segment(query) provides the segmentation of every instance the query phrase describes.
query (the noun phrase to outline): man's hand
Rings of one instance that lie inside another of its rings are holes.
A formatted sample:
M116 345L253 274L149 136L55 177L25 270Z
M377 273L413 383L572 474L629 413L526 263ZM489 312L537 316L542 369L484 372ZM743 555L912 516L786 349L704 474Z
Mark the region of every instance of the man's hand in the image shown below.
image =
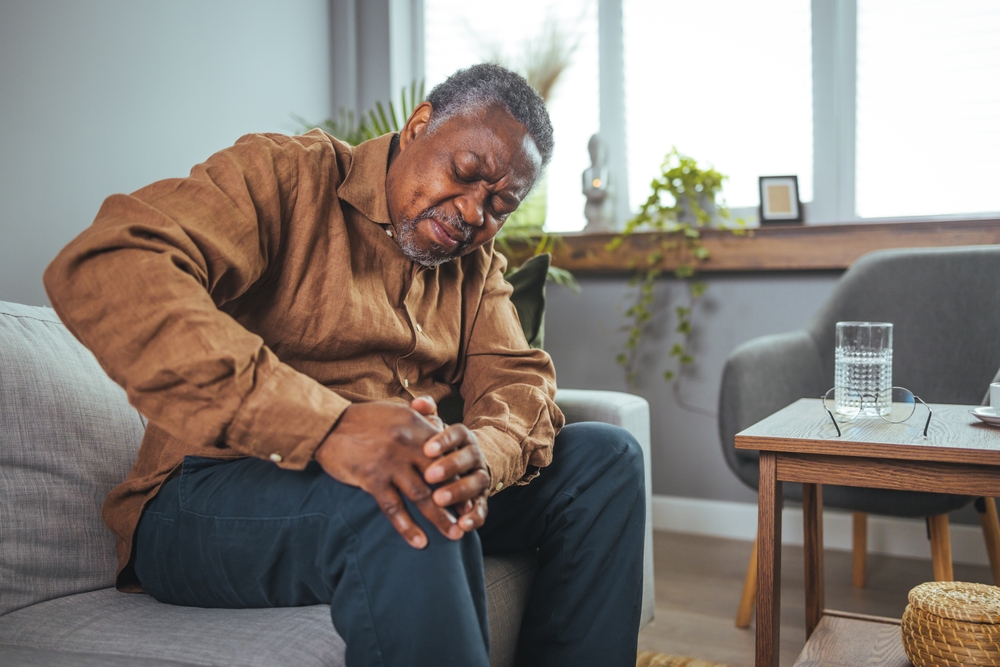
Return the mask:
M440 436L452 444L430 441L424 446L424 454L430 458L435 458L445 453L466 447L475 450L459 454L456 450L454 457L447 457L438 463L443 467L434 466L434 470L425 470L425 480L433 484L448 478L449 471L457 471L449 478L454 482L462 482L455 488L455 484L436 490L433 497L436 504L442 507L452 506L459 515L458 525L466 532L477 529L483 525L487 512L487 496L491 479L474 434L462 425L454 434ZM415 398L411 403L412 408L443 429L445 425L437 415L435 401L429 395ZM481 492L468 496L469 490L480 488L475 480L463 479L463 475L483 479L485 484Z
M483 526L487 513L487 498L491 479L475 434L463 424L453 424L427 441L423 448L424 455L437 459L424 472L424 479L431 484L443 484L433 492L433 502L440 507L453 506L459 514L458 525L466 533Z
M440 430L443 430L445 426L443 422L437 414L437 408L436 403L432 397L428 396L420 396L411 401L410 407L423 416Z
M381 509L399 533L415 548L424 548L428 542L426 536L409 515L400 496L400 492L412 501L424 515L449 539L460 539L464 533L446 506L462 501L456 500L442 505L435 502L430 488L421 475L433 462L425 453L424 445L442 429L408 406L388 402L354 403L346 409L336 426L315 452L315 459L325 471L340 482L361 488L373 496Z

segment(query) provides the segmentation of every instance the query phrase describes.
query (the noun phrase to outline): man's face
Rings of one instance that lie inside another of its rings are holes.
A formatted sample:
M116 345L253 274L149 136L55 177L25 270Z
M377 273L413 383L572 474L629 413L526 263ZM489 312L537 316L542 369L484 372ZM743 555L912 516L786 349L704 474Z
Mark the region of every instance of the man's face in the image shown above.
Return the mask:
M429 132L431 105L425 102L414 111L400 135L399 150L390 160L386 183L389 212L400 248L411 260L425 266L434 266L468 253L493 239L510 213L514 211L530 190L541 169L541 156L526 129L499 106L473 113L454 115Z

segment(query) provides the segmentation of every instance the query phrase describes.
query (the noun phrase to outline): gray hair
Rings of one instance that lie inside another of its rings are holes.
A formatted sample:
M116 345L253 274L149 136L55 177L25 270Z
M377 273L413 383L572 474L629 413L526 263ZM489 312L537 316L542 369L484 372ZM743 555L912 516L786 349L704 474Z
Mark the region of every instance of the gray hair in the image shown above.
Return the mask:
M552 125L543 100L522 76L494 63L482 63L456 72L432 89L427 97L433 109L428 128L431 132L447 119L457 114L480 111L495 105L503 107L514 119L525 127L535 143L542 158L542 167L549 163L554 145Z

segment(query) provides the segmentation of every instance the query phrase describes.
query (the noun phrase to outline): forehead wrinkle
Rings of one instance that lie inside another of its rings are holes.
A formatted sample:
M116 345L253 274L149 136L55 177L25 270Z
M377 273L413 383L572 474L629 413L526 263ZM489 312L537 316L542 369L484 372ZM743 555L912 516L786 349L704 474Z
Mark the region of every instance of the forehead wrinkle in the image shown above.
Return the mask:
M522 201L533 183L538 170L532 159L533 155L537 157L537 147L533 139L526 132L520 143L515 144L504 140L499 132L488 122L484 122L485 109L475 113L465 114L465 124L460 135L455 158L464 153L474 161L483 181L493 187L516 188L515 198ZM453 122L462 117L457 115L447 119L445 123ZM524 173L518 177L518 166L524 166ZM508 183L503 186L497 185L506 178ZM508 118L512 122L517 123L513 118Z
M497 153L504 153L504 148L503 143L494 133L490 138L490 142L495 146L479 147L474 148L469 152L476 158L477 166L481 169L488 175L500 175L491 182L497 182L512 171L513 167L513 160L509 157L505 160L497 160ZM508 164L505 169L501 161L507 162Z

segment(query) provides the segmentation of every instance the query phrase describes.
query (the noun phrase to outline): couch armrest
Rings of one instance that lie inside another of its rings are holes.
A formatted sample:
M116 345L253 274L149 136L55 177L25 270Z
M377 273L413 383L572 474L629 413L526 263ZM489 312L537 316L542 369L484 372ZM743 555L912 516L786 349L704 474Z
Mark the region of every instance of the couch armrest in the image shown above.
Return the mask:
M559 389L556 396L556 403L565 415L567 423L586 421L596 421L619 426L630 432L642 448L645 474L646 504L644 555L643 597L640 628L645 626L653 619L655 603L652 540L652 527L650 435L649 403L641 397L621 392L592 390Z

